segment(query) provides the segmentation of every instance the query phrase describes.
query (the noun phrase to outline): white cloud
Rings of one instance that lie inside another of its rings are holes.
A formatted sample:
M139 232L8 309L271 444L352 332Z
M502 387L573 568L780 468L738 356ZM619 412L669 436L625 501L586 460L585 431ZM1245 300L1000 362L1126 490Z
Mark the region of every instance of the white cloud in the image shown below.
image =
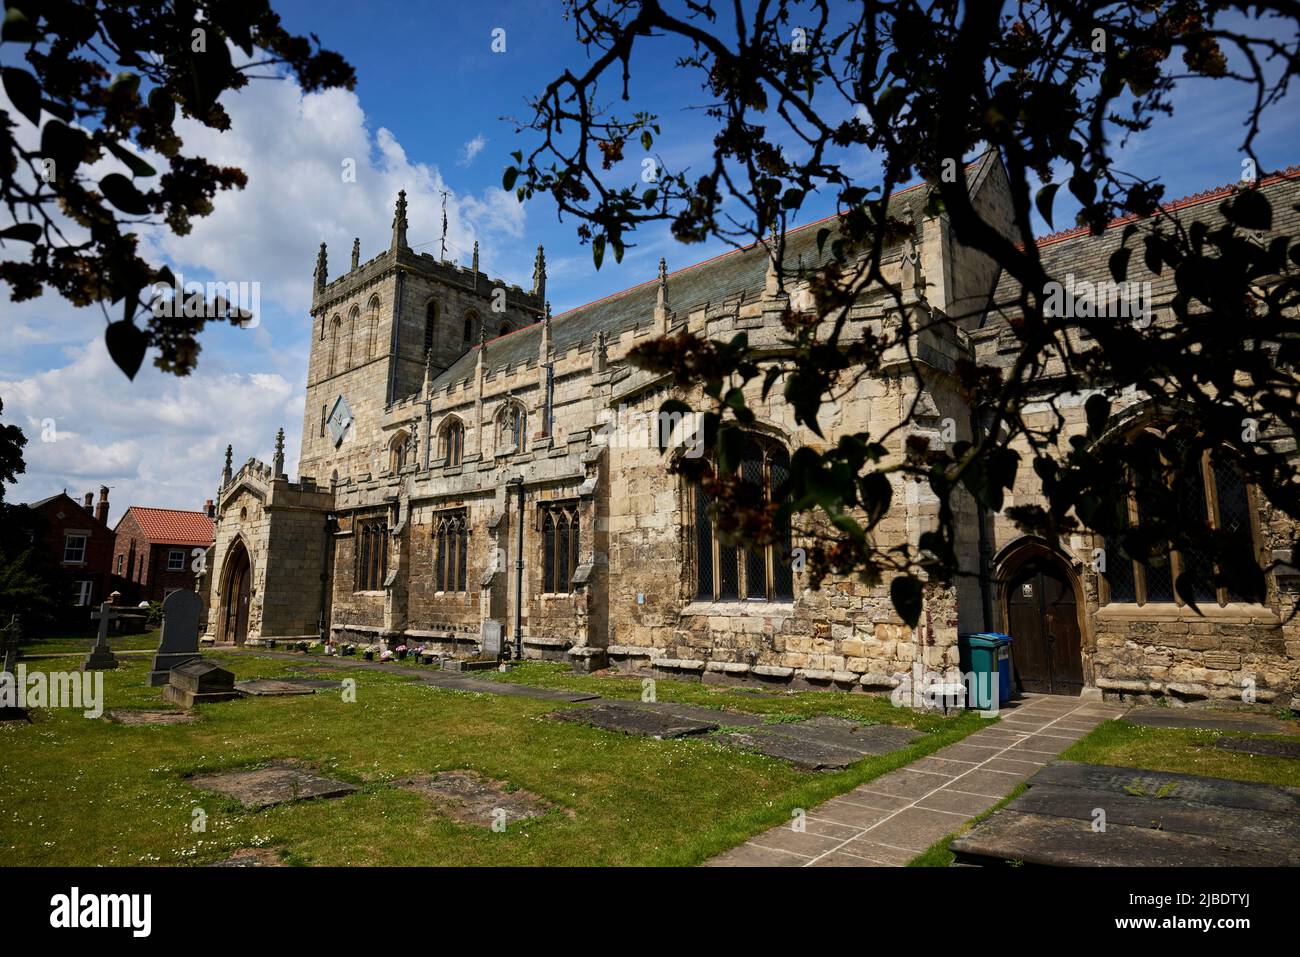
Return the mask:
M211 216L195 220L191 234L180 238L160 229L142 231L143 255L193 279L261 282L262 322L253 330L210 325L200 338L203 349L196 373L180 379L157 371L148 357L133 383L112 363L103 343L104 313L97 307L76 310L54 294L0 308L0 340L6 344L0 370L3 421L20 425L28 437L26 472L5 497L11 501L34 501L65 488L74 495L103 483L112 486L113 519L131 504L198 509L215 492L227 443L234 445L236 468L251 456L270 462L276 429L285 427L287 467L294 474L300 441L309 335L310 278L319 242L329 243L331 278L346 270L353 237L360 237L363 262L389 245L394 202L399 189L407 190L410 244L431 250L441 235L442 190L447 190L448 253L463 259L478 239L485 255L523 234L524 211L513 195L494 187L474 196L458 195L435 166L413 161L387 128L371 132L356 95L340 89L305 95L294 81L258 82L224 100L233 120L224 134L186 121L178 125L187 152L246 171L248 187L217 195ZM42 422L54 419L58 441L41 441ZM9 248L0 257L26 251Z
M462 146L458 161L458 165L465 167L469 166L482 151L486 145L487 141L483 134L478 134Z

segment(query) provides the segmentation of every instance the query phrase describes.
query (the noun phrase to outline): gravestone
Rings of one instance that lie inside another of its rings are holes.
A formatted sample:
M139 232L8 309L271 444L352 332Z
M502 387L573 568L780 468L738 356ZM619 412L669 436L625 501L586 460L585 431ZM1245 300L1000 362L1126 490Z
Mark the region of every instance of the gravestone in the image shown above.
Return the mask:
M163 602L163 618L160 642L147 683L155 687L168 684L170 670L198 658L198 629L199 617L202 611L202 600L195 592L183 589L170 593Z
M498 659L502 655L502 623L492 619L482 621L481 631L482 651L482 658Z
M92 613L92 618L99 621L96 643L82 665L82 671L97 670L110 670L118 668L118 663L108 645L107 638L111 622L121 615L110 602L103 602L98 611Z
M26 710L17 706L17 684L16 665L21 634L21 624L17 615L11 617L9 624L0 630L0 660L4 664L0 669L0 721L17 720L29 720ZM12 703L5 699L12 695Z
M186 708L201 703L225 701L241 697L241 692L235 689L233 673L210 661L200 659L183 664L171 670L169 674L169 684L163 688L164 699Z
M11 674L16 674L16 666L19 650L19 644L21 637L21 625L18 616L14 614L6 627L0 630L0 658L3 662L2 671Z

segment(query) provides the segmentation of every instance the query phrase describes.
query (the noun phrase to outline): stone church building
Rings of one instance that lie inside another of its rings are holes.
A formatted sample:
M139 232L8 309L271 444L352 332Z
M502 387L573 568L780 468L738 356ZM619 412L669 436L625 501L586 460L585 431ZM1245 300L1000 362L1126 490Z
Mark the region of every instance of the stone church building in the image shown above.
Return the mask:
M1183 555L1156 569L1112 559L1103 576L1092 567L1101 539L1083 534L1057 548L1023 535L1001 515L984 515L969 498L958 503L957 537L966 572L951 585L928 585L919 627L907 628L892 611L887 587L831 578L815 591L790 556L795 540L753 551L728 547L713 533L703 494L666 470L668 455L693 453L688 421L680 424L666 453L657 448L655 418L673 385L626 362L628 350L651 337L683 329L726 340L742 330L757 349L780 350L782 310L809 299L799 271L819 265L818 223L787 234L780 274L762 243L657 278L552 318L546 303L546 263L539 247L531 289L503 283L480 268L477 251L467 267L409 247L406 199L399 193L389 247L363 263L355 242L347 271L331 279L323 243L314 272L313 326L298 476L286 475L281 434L273 463L227 464L219 490L215 544L207 577L208 639L223 643L328 637L337 642L407 644L467 658L500 633L506 654L709 681L883 692L917 673L955 669L959 633L988 630L1012 633L1017 671L1027 690L1168 698L1173 703L1213 697L1288 702L1300 686L1300 623L1294 622L1298 573L1285 565L1269 572L1264 595L1200 595L1201 615L1177 601L1170 584ZM792 451L865 429L877 435L913 415L889 442L897 455L912 433L947 442L971 436L972 414L953 377L959 360L1002 364L1016 348L1004 305L1015 301L1015 287L986 257L957 243L944 216L928 214L925 186L896 194L897 214L916 223L916 237L885 252L885 270L916 317L947 316L821 412L824 439L796 426L779 384L764 402L755 381L748 403L758 414L741 473L769 493L784 480ZM1295 531L1223 458L1208 459L1195 490L1206 521L1240 536L1244 548L1266 565L1289 550ZM1103 282L1120 227L1095 237L1077 229L1039 241L1049 273ZM915 541L935 522L937 503L926 486L899 479L877 543ZM983 213L1011 227L1006 176L994 153L966 168L972 197ZM1276 229L1295 234L1300 174L1291 172L1257 184L1272 200ZM897 321L897 302L882 292L855 305L845 337ZM1134 395L1116 415L1112 439L1163 426ZM1179 219L1214 219L1227 187L1172 204ZM1038 499L1031 468L1021 468L1007 505ZM1082 433L1084 395L1063 395L1055 406ZM1168 271L1150 279L1156 322L1172 292ZM1033 415L1055 415L1045 400Z

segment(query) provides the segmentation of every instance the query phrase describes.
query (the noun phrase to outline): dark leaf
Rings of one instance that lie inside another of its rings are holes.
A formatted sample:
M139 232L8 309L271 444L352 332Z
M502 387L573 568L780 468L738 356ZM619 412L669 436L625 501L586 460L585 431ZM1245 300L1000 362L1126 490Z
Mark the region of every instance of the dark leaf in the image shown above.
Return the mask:
M1132 251L1126 248L1119 248L1109 257L1108 264L1109 270L1113 278L1118 282L1125 282L1127 274Z
M1272 222L1271 206L1268 201L1259 191L1252 189L1245 189L1223 204L1222 208L1225 215L1229 220L1242 228L1256 230L1266 230L1271 228Z
M37 79L27 71L11 67L0 69L5 92L16 108L35 125L39 125L41 112L41 91Z
M1110 400L1103 394L1094 394L1085 401L1085 412L1088 424L1088 433L1094 437L1102 435L1110 416Z
M1053 224L1052 209L1055 196L1060 184L1050 183L1040 189L1035 198L1035 206L1050 228Z
M105 341L110 354L114 361L130 379L133 379L141 365L148 346L148 335L130 321L123 319L109 324L106 328Z
M890 587L891 600L898 615L910 627L915 627L919 621L922 605L922 585L919 580L909 575L902 575L893 580Z
M107 144L109 151L129 168L134 176L151 177L156 175L156 170L144 159L117 143L110 140Z
M36 243L42 238L43 232L41 226L36 223L19 223L0 231L0 240L13 240L31 243Z
M150 211L150 207L145 197L127 177L116 173L105 176L99 183L100 190L108 201L114 206L128 215L147 215Z

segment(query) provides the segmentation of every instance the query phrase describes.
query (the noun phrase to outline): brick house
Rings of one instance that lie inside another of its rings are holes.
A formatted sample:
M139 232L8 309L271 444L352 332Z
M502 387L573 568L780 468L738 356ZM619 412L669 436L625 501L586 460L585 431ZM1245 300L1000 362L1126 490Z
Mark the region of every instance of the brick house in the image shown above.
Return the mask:
M160 601L173 590L195 588L197 576L193 566L194 550L207 550L213 544L213 522L205 512L131 506L116 525L116 543L112 559L112 573L116 586L127 602Z
M29 509L38 514L33 544L57 571L62 582L59 604L61 610L96 605L106 600L110 591L110 563L114 548L114 532L107 524L109 505L107 486L100 486L98 504L94 504L92 493L86 492L82 503L78 503L64 491L29 505Z

